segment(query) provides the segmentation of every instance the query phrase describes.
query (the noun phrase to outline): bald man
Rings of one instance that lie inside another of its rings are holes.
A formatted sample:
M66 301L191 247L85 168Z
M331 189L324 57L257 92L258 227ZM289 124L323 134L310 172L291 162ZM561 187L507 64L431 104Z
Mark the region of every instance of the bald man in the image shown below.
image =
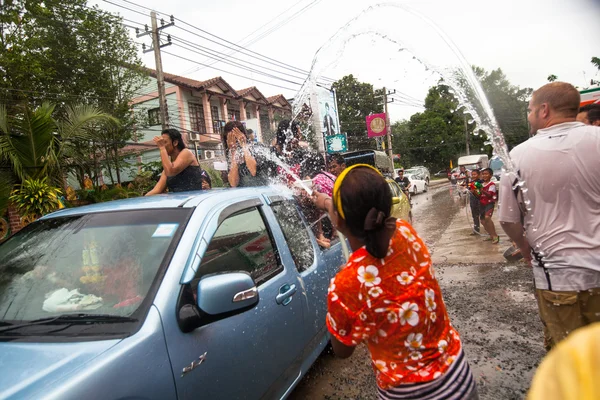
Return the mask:
M532 266L540 315L548 333L550 348L577 328L600 321L600 205L600 153L600 127L590 126L577 121L580 99L579 92L569 83L553 82L542 87L533 93L528 110L528 116L531 132L535 136L511 150L511 158L527 190L522 192L516 182L517 174L502 175L499 194L499 219L504 230L519 247L525 258Z
M580 108L579 112L577 116L577 121L582 122L587 125L600 126L600 103L592 103L594 104L589 104Z

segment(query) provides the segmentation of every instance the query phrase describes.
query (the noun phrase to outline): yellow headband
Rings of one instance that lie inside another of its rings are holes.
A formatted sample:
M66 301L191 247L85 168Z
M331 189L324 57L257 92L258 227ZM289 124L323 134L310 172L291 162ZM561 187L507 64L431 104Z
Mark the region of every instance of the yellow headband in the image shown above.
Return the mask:
M339 193L343 181L349 172L354 169L358 167L364 167L369 168L375 171L382 176L381 172L373 166L366 164L355 164L345 169L337 178L334 185L333 192L333 202L339 215L345 220L345 216L343 210L341 197Z

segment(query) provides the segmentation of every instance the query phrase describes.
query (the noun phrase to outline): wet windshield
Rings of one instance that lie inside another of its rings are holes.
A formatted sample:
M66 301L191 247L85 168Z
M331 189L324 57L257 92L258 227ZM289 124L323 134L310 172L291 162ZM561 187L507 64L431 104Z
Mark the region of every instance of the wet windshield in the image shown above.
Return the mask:
M0 246L0 321L28 321L72 313L130 316L139 308L147 294L167 253L185 222L188 212L184 210L164 210L159 213L146 211L136 211L93 214L44 220L33 223Z

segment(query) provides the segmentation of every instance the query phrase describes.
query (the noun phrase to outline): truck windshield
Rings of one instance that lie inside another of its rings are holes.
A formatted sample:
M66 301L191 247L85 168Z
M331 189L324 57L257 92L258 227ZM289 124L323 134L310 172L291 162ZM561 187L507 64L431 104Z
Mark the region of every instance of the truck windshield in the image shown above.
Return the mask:
M78 314L128 317L137 311L147 295L159 269L175 245L189 215L190 209L163 209L109 212L47 219L34 222L0 245L0 324L8 325L73 313Z

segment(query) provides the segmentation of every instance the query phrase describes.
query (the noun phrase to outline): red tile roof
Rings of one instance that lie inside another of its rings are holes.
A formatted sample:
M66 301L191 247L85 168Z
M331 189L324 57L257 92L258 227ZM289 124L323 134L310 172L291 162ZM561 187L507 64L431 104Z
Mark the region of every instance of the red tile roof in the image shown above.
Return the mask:
M284 105L285 108L290 107L292 106L290 104L281 93L278 95L272 96L267 98L267 102L271 105L278 101L282 100L281 101Z
M266 97L254 86L251 87L236 91L238 94L238 98L242 98L254 91L258 94L258 98L257 102L260 103L268 104L268 101Z
M200 81L176 75L168 73L163 73L164 79L165 81L179 86L183 86L191 89L198 90L209 90L210 87L216 84L220 84L225 87L224 93L234 97L238 96L237 92L220 76L203 81ZM146 68L150 75L151 76L156 78L156 71L150 68Z
M138 144L129 144L123 147L120 151L123 154L140 153L145 151L157 149L158 148L154 142L152 141L148 141L146 142L141 142Z

